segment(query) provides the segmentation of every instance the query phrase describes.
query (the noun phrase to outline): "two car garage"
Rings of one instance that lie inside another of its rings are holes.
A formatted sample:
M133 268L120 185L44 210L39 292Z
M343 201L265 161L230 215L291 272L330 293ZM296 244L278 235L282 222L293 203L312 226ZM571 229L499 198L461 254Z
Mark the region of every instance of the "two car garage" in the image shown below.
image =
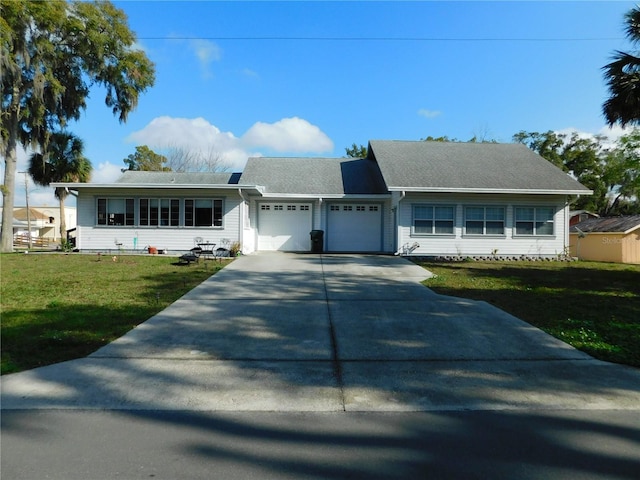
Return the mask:
M383 250L383 203L378 203L328 202L319 207L324 210L326 221L324 239L324 250L332 252L378 252ZM314 211L318 204L299 202L260 202L258 206L258 250L267 251L311 251L310 233L314 226Z

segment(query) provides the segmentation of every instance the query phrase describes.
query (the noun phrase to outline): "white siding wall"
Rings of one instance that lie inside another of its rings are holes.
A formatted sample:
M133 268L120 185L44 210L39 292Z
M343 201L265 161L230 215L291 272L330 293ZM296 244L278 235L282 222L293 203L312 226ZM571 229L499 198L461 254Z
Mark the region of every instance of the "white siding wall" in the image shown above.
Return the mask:
M122 243L122 250L132 250L136 246L138 251L149 245L172 252L187 251L195 246L195 239L199 237L205 240L227 248L233 242L240 241L241 215L241 198L228 191L181 191L177 190L167 191L149 191L141 194L140 190L127 192L122 191L115 194L112 189L104 192L96 191L89 193L81 191L77 201L77 249L92 251L118 250L116 243ZM122 226L109 226L97 225L96 198L207 198L219 198L223 200L223 227L192 227ZM229 245L222 241L228 239Z
M398 250L401 250L403 245L412 245L417 242L420 246L411 255L439 256L489 256L495 251L500 255L518 256L522 255L552 257L563 253L568 243L568 209L565 196L532 195L528 196L500 195L464 195L452 196L441 194L408 194L400 202L398 208ZM454 235L411 235L412 217L412 204L438 204L455 206L455 216ZM506 207L506 236L494 237L464 236L464 206L495 206ZM519 206L551 206L555 208L553 236L515 236L514 208Z

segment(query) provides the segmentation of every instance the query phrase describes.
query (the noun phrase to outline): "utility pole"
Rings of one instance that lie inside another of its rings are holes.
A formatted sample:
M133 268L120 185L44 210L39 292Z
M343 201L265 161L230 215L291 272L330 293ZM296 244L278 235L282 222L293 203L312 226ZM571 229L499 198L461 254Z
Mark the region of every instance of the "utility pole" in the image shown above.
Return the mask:
M28 238L28 247L30 251L32 248L31 225L31 220L29 203L28 180L28 171L17 172L25 175L25 186L26 204L27 216Z

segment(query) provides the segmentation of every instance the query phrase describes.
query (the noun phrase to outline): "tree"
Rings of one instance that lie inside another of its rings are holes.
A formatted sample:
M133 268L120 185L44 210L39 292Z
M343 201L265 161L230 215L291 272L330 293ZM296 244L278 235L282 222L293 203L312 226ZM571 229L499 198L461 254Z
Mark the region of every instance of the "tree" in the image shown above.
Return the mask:
M35 183L44 186L48 186L52 183L59 182L89 182L92 170L92 164L83 154L83 141L69 132L52 133L46 153L35 153L30 156L28 171ZM60 235L64 240L66 233L66 226L64 206L64 202L69 192L63 187L55 187L55 196L59 199L60 211Z
M607 204L606 214L640 214L640 129L634 129L630 134L620 137L614 150L608 155L604 178L607 184L612 201Z
M577 209L584 209L601 213L605 211L608 203L607 196L609 189L603 177L608 153L604 148L602 144L604 137L598 136L591 138L582 138L574 131L569 138L564 134L548 131L544 133L520 131L513 136L513 141L524 144L559 168L571 175L588 188L595 192L590 196L582 196L575 201L573 207Z
M368 154L368 148L362 145L357 146L354 142L351 147L345 148L345 152L347 157L354 158L366 158Z
M128 170L139 171L171 171L171 168L165 165L168 159L164 156L156 153L144 144L143 146L137 146L135 154L131 154L122 161L129 167L126 169L122 169L123 172Z
M609 98L603 103L603 113L609 125L613 126L617 122L623 127L628 124L640 124L640 58L637 53L627 53L617 50L612 57L612 62L603 67L604 75L609 92ZM635 6L625 16L625 32L628 39L634 44L638 44L640 40L640 6Z
M47 152L51 132L63 129L69 120L78 120L86 102L91 86L100 85L106 89L105 103L121 122L125 122L130 112L137 106L139 95L154 84L154 66L142 51L134 49L135 36L128 26L125 13L116 8L108 1L89 2L57 0L39 1L0 0L0 28L2 83L1 147L5 162L5 178L2 190L4 202L0 251L12 251L12 230L17 151L17 145L36 147L42 152Z
M226 171L230 168L226 163L223 157L212 144L206 152L198 150L187 149L186 147L174 146L169 147L164 151L167 158L167 164L174 172L213 172Z

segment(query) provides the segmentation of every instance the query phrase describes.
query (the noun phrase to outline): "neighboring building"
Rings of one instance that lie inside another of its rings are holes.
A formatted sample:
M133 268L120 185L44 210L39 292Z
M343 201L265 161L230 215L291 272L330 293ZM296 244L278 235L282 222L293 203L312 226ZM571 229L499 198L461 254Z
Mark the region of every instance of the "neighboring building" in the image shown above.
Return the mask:
M636 264L640 264L640 215L629 216L596 218L588 219L572 227L570 232L571 242L571 255L583 260Z
M118 248L139 250L152 246L174 252L187 250L203 240L222 246L239 241L244 253L267 250L310 251L310 230L323 230L323 251L393 253L431 256L450 255L473 256L503 255L552 257L563 254L569 246L569 203L575 196L593 193L525 146L518 144L453 143L413 141L370 141L367 158L250 158L242 174L191 174L168 172L125 172L117 182L110 184L56 184L78 192L78 216L77 247L82 250L100 250Z
M569 225L570 227L591 218L599 218L598 214L584 210L579 210L575 211L570 211L569 216L570 216Z
M46 206L30 206L27 214L27 207L14 207L13 224L13 231L14 237L24 236L28 238L29 226L29 222L31 225L31 237L34 239L44 239L57 242L60 238L60 210L58 206L54 207ZM66 229L72 229L76 227L76 207L65 207ZM0 207L0 214L3 208Z

